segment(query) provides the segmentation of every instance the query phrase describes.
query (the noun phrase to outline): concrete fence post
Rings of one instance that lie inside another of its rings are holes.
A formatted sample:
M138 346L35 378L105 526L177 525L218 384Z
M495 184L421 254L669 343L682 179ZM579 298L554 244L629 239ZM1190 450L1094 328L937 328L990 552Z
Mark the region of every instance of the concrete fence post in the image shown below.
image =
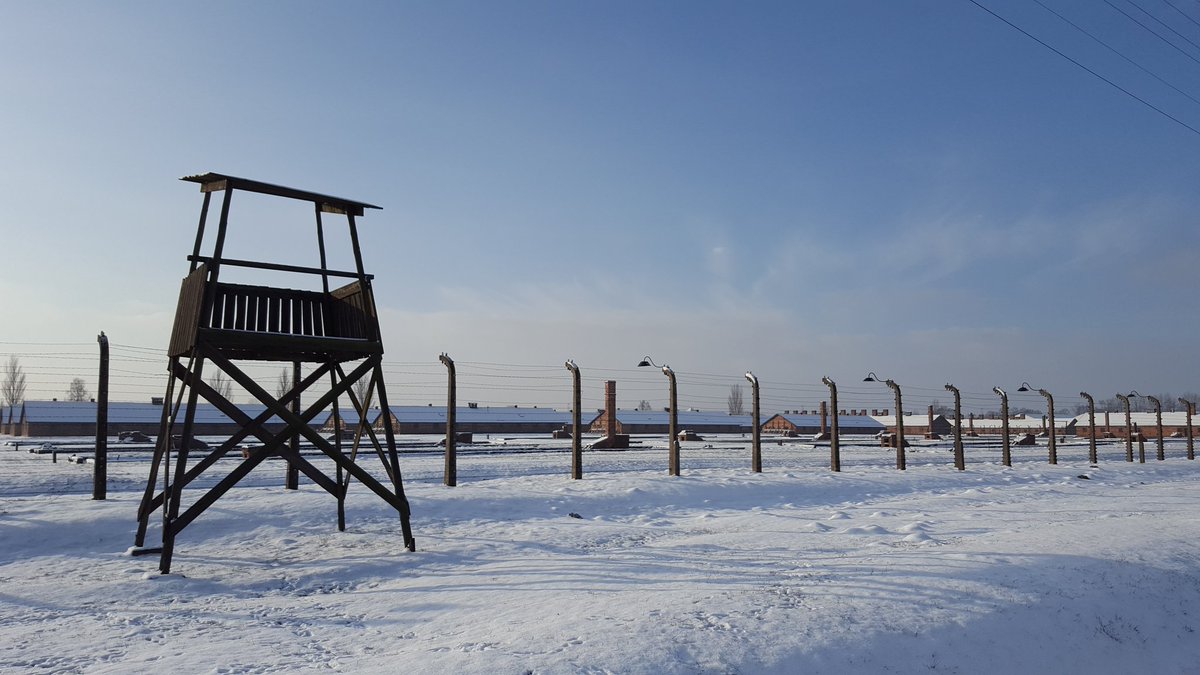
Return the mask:
M572 373L573 389L572 420L573 424L572 433L572 479L581 479L582 475L581 414L581 378L579 369L573 360L566 360L565 367Z
M1009 426L1009 416L1008 399L1006 391L998 387L993 387L993 391L1000 396L1001 400L1002 438L1002 464L1011 468L1011 448Z
M1080 396L1084 398L1088 402L1089 420L1089 462L1092 464L1098 464L1096 437L1095 405L1093 397L1085 392L1080 392Z
M1186 418L1187 455L1188 460L1195 460L1193 433L1193 418L1195 411L1195 403L1182 398L1178 398L1179 402L1185 406Z
M97 414L93 475L93 500L106 500L107 474L108 403L109 377L109 343L105 333L101 331L98 338L100 357L96 416Z
M456 373L454 361L444 353L439 356L440 361L447 367L448 377L446 424L446 443L444 467L444 484L448 486L456 486L456 389Z
M947 383L944 388L954 394L954 413L955 417L954 436L954 461L955 467L959 470L965 470L965 455L962 440L961 424L962 420L961 407L961 397L959 389L951 384Z
M744 375L752 386L752 458L752 472L762 473L761 443L760 398L759 382L756 376L748 370Z
M830 404L834 411L832 419L832 428L830 436L831 446L830 467L832 472L841 472L840 457L840 441L839 422L837 413L838 405L837 390L836 383L826 376L822 376L822 382L827 385L830 391Z

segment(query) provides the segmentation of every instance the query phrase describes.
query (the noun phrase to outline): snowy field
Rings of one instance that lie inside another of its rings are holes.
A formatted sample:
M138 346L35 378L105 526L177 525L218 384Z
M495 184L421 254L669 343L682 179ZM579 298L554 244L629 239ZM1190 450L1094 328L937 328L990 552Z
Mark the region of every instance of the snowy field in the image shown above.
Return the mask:
M1044 446L1014 449L1014 467L1002 467L995 444L967 446L968 470L954 471L947 442L912 448L907 472L895 471L893 452L864 444L846 448L842 474L827 471L828 447L764 444L764 473L752 474L745 439L683 444L683 477L668 477L663 440L626 453L586 453L584 480L571 481L565 446L548 443L513 453L464 452L459 459L459 487L443 487L439 453L401 455L419 551L403 551L396 515L360 485L351 486L347 532L337 533L335 501L318 488L283 491L281 462L267 462L185 531L178 541L172 575L158 575L156 557L128 557L149 455L114 448L108 501L90 500L90 467L0 446L0 672L258 672L307 669L417 673L1200 673L1200 461L1187 461L1182 441L1169 441L1165 460L1126 464L1123 446L1105 445L1096 467L1086 462L1086 442L1059 445L1060 465L1047 465Z

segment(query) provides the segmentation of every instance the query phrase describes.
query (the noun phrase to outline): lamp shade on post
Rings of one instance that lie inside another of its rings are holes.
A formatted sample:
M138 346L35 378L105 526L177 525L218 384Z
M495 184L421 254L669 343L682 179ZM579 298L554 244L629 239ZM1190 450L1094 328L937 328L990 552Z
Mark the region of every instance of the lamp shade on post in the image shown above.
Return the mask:
M901 471L906 469L905 439L902 400L902 393L899 385L890 379L882 380L893 392L895 396L896 416L896 468ZM863 380L870 382L880 382L874 372L870 372Z
M668 460L669 475L674 476L680 475L680 451L678 438L677 417L677 383L674 371L667 365L658 366L648 355L643 358L638 367L650 366L659 368L669 378L669 401Z
M572 374L573 387L572 420L572 479L582 479L581 411L581 375L578 367L573 360L567 360L564 365Z
M1048 462L1053 465L1057 463L1056 440L1057 435L1054 416L1054 403L1051 393L1044 389L1040 389L1035 390L1047 400L1048 416ZM1024 392L1034 390L1027 382L1023 382L1017 391Z

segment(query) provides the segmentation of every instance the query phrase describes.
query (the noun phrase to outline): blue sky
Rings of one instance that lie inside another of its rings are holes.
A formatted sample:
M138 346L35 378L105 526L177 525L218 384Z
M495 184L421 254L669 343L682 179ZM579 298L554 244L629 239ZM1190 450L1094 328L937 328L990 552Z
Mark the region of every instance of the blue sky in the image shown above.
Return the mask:
M1060 391L1195 390L1200 137L1078 68L964 0L902 2L658 3L635 2L395 3L6 3L0 5L1 195L6 206L0 236L9 255L0 279L6 317L0 341L90 341L101 328L127 345L164 346L201 199L182 175L212 170L359 199L384 206L361 223L391 359L435 363L438 352L490 363L624 367L647 352L687 371L819 384L820 375L856 381L867 371L933 389L950 380L977 392L1027 381ZM1175 117L1200 129L1200 106L1129 65L1030 0L981 0L983 4ZM1189 59L1101 2L1042 1L1194 97L1200 92L1200 49L1176 38ZM246 228L231 230L230 255L314 263L310 221L289 222L252 202ZM1161 0L1138 2L1197 44L1200 29ZM1198 21L1200 3L1172 0Z

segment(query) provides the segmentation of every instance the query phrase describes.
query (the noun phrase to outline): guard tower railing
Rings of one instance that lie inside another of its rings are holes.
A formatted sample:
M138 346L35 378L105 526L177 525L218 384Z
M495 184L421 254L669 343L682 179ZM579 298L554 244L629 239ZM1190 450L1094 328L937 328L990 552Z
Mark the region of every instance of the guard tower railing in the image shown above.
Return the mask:
M190 353L198 335L222 349L233 359L288 361L325 361L332 355L336 361L352 360L382 352L377 320L369 283L357 280L329 292L297 290L274 287L219 282L211 285L211 303L205 308L205 295L208 266L203 262L183 282L168 356L184 356Z

